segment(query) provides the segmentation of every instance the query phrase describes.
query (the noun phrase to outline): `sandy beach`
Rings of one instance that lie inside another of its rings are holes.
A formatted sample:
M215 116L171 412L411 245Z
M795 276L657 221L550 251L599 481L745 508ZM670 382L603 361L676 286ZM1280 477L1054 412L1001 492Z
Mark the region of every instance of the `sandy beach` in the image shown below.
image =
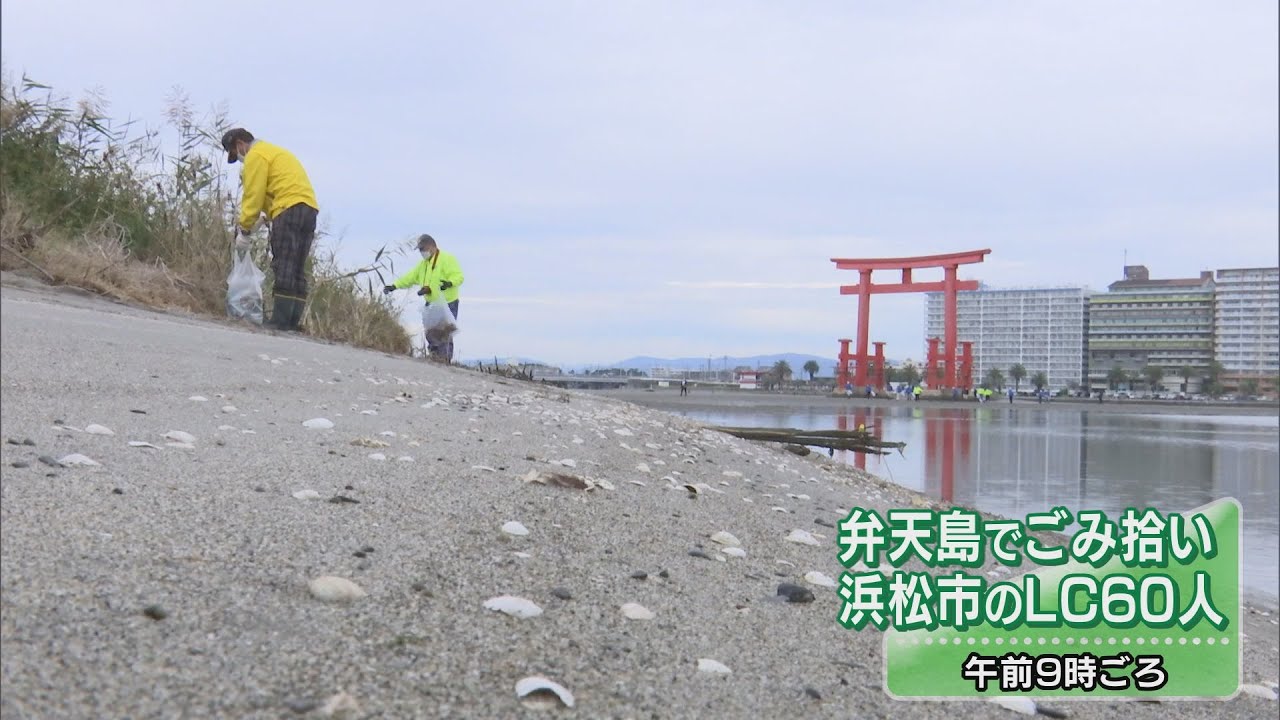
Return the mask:
M1018 715L986 702L899 703L883 693L882 634L841 629L837 591L811 580L814 573L840 578L834 525L852 505L880 510L929 504L921 496L817 455L800 458L773 446L738 440L645 405L645 393L612 397L572 392L211 321L149 312L66 292L8 285L2 290L3 434L0 498L2 679L0 713L6 718L271 718L337 716L368 718L850 718L992 718ZM1243 694L1232 701L1197 703L1042 702L1041 707L1074 718L1274 718L1277 702ZM1243 682L1273 687L1280 668L1280 630L1274 609L1249 605L1244 612ZM519 680L536 674L571 690L575 705L541 713L524 707L515 693ZM336 602L318 597L313 580L338 576L359 586L358 597ZM536 605L536 617L516 617L485 607L505 595ZM525 481L553 473L588 480L588 490ZM812 602L778 601L781 582L808 589ZM731 532L742 549L738 557L710 537ZM697 391L682 403L736 402ZM699 660L716 660L732 673L700 672ZM818 540L816 546L786 540L798 529ZM848 400L803 398L839 406Z

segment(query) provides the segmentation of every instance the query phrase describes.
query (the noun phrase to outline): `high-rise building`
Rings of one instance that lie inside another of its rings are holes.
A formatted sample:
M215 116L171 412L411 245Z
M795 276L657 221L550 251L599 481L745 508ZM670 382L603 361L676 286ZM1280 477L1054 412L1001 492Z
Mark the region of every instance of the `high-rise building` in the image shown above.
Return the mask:
M959 342L972 342L974 384L981 384L992 369L999 369L1009 387L1015 385L1009 373L1014 365L1022 365L1027 374L1019 386L1030 389L1032 380L1039 371L1046 374L1049 390L1073 389L1084 381L1088 289L1080 287L1018 288L996 289L984 285L975 291L962 291L957 294L957 329ZM927 293L925 327L927 337L942 337L944 332L944 293Z
M1228 391L1240 391L1251 379L1258 389L1253 392L1275 391L1276 376L1280 373L1280 266L1271 268L1221 269L1216 271L1215 285L1214 336L1215 358L1223 370L1220 382Z
M1090 388L1095 391L1111 388L1121 390L1140 389L1145 393L1155 393L1163 389L1199 392L1203 377L1214 357L1214 281L1212 272L1202 272L1198 278L1151 279L1145 265L1124 267L1124 279L1110 284L1107 292L1092 295L1089 301L1088 374ZM1160 378L1153 386L1151 379L1158 373Z

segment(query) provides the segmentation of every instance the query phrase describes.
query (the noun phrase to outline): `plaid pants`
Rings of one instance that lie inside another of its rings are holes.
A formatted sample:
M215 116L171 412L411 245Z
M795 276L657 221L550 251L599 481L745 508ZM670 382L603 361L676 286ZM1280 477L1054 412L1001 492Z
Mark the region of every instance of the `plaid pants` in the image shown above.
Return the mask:
M432 344L429 338L427 337L428 353L441 358L448 362L452 362L454 351L454 344L452 339L445 345ZM457 320L460 300L455 300L448 304L450 310L455 320Z
M269 241L272 255L271 266L274 273L274 295L305 300L309 291L305 270L314 239L318 210L300 203L285 210L271 222Z

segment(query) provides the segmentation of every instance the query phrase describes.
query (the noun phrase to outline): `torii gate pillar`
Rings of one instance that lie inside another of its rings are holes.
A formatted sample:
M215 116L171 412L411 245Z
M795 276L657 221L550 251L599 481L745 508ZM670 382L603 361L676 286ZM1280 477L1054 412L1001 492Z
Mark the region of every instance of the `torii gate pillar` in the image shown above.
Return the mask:
M926 381L933 387L968 387L971 381L966 377L962 378L958 365L957 328L958 292L979 289L978 281L962 281L957 278L959 265L980 263L991 250L985 249L950 254L896 258L863 259L833 258L837 269L859 271L859 283L840 287L841 295L858 295L858 327L856 352L850 356L848 350L849 340L842 340L837 373L838 390L850 382L856 387L864 387L873 376L868 365L873 361L868 352L869 339L870 297L875 294L942 291L945 295L944 320L945 343L942 349L943 373L941 379L926 374ZM917 282L912 280L912 269L941 268L945 272L943 281ZM900 283L872 285L871 278L873 270L893 270L902 272ZM881 343L877 343L877 373L882 372L883 359Z

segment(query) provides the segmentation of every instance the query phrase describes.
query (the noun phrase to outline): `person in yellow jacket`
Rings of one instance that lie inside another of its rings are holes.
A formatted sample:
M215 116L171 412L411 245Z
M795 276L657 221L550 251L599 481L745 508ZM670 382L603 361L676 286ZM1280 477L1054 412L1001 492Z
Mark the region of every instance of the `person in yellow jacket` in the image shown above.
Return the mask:
M431 301L435 292L441 292L455 320L458 316L459 300L459 289L465 279L457 259L453 254L440 249L432 236L424 234L418 238L417 247L423 259L392 284L384 287L385 294L415 286L420 286L419 295L425 297L427 302ZM442 346L433 343L427 335L428 352L451 363L453 358L454 344L452 340Z
M265 213L270 223L271 264L274 275L274 308L269 325L281 330L298 330L306 304L308 284L305 272L314 239L319 208L312 185L302 165L294 155L285 149L258 139L242 127L227 131L222 140L222 146L228 153L228 162L242 162L242 191L241 210L236 229L236 249L242 251L248 248L248 236L258 224L261 215Z

